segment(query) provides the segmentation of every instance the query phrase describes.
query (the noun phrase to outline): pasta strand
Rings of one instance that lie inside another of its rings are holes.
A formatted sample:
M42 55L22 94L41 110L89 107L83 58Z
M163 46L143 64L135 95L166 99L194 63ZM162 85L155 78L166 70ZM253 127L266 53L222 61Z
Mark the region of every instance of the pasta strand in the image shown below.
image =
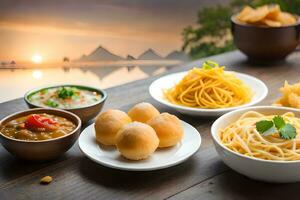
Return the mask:
M228 148L238 153L243 154L247 156L254 157L267 160L280 160L285 161L300 160L300 136L298 133L295 138L290 140L283 139L276 133L266 136L261 135L256 129L256 122L263 120L272 120L275 115L269 115L267 116L257 112L249 111L244 114L236 121L223 129L219 130L218 135L221 142L223 144ZM282 115L284 121L291 124L295 127L297 131L300 130L300 119L295 117L292 112L288 112Z
M235 75L234 73L224 71L225 67L216 66L216 67L210 69L196 68L190 70L186 76L177 84L173 87L164 91L164 94L167 100L175 104L192 107L205 108L213 109L216 108L223 108L237 106L247 103L252 99L253 93L249 87L239 79Z

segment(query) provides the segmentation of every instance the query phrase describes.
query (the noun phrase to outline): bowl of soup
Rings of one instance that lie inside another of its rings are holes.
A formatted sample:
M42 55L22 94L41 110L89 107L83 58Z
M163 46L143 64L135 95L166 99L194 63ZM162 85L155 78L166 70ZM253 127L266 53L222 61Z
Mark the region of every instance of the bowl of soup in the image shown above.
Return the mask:
M94 118L101 110L107 97L107 93L103 90L91 87L79 85L56 85L52 86L34 89L30 91L25 94L24 99L27 104L30 108L50 108L61 109L69 111L77 115L82 121L84 123Z
M0 121L0 141L4 148L12 154L22 159L28 160L41 161L53 159L58 157L64 153L70 148L71 148L77 139L80 133L81 121L79 117L72 113L64 110L53 109L35 108L37 109L32 109L15 113L6 117Z

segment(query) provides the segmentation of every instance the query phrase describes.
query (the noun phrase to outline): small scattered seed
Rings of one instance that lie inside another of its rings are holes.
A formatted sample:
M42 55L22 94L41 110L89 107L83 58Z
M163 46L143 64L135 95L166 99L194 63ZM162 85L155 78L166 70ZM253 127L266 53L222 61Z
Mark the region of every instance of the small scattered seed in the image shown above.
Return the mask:
M46 176L42 178L41 177L40 182L42 184L48 184L52 182L52 177L50 176Z

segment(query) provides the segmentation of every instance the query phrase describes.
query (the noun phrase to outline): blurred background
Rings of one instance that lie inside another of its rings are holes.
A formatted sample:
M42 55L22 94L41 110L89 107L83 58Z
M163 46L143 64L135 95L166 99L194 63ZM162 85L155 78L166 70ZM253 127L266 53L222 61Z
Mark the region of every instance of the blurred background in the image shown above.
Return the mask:
M0 0L0 102L2 102L23 96L26 91L33 88L53 84L65 83L90 85L96 87L105 88L114 86L155 75L166 71L175 67L179 67L192 60L229 51L235 50L230 29L230 19L231 15L238 12L243 6L248 5L255 7L268 3L278 3L283 10L300 15L300 0L187 0L183 1L169 0L133 0L129 1L113 0Z

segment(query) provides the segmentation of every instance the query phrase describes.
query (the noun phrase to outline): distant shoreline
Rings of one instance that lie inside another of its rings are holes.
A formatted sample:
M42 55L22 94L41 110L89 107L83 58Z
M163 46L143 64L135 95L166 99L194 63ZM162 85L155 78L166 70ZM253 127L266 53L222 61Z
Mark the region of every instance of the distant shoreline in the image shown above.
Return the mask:
M120 61L91 61L87 62L77 61L66 62L50 63L43 63L39 64L29 63L14 64L14 65L9 64L6 66L0 66L0 69L26 69L47 68L74 68L95 67L123 67L144 66L169 66L178 65L183 63L183 61L177 60L124 60Z

